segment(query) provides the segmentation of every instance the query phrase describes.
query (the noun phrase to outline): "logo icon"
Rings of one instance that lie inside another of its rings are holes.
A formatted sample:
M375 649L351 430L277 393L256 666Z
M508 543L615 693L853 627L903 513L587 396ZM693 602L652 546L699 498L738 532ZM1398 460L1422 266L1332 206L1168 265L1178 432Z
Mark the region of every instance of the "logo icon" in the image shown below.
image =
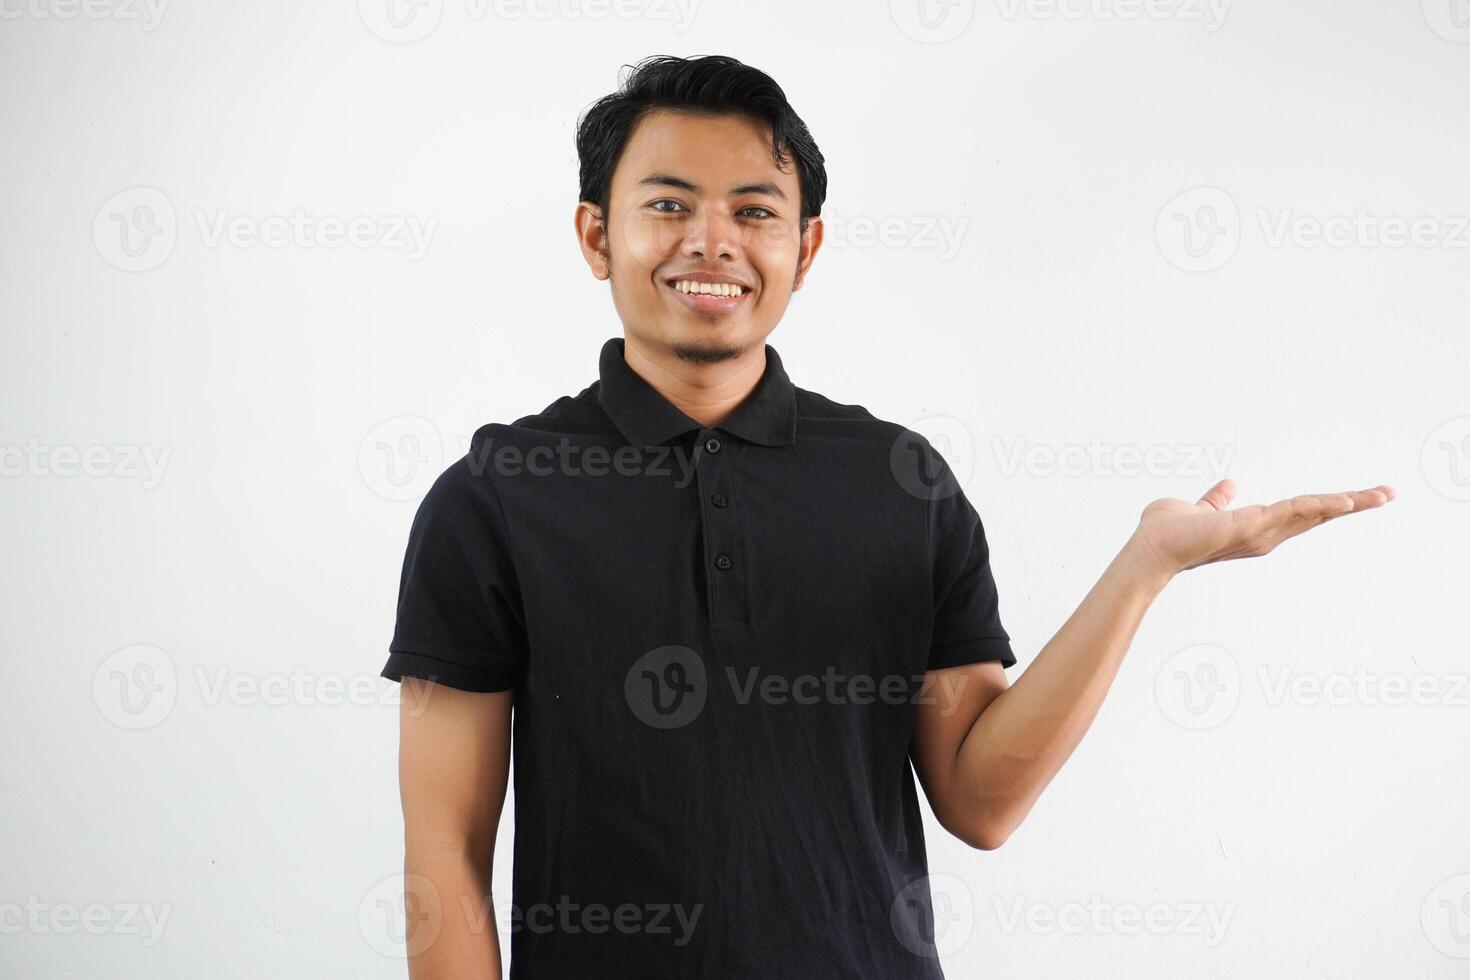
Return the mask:
M1455 43L1470 43L1470 0L1422 0L1422 10L1426 23L1438 36Z
M683 727L699 716L706 702L708 691L705 665L698 653L688 647L672 645L658 648L643 655L630 667L625 678L625 697L630 708L640 720L652 727L665 730Z
M1233 257L1239 245L1241 230L1238 209L1233 199L1227 192L1215 187L1197 187L1178 194L1165 205L1156 219L1156 241L1163 256L1174 266L1187 272L1206 272L1221 268Z
M92 227L93 242L100 256L112 266L125 272L142 272L157 268L170 257L177 241L177 220L173 204L161 190L149 187L135 187L117 193L101 205L95 215Z
M1179 650L1161 666L1155 680L1155 698L1165 716L1182 727L1193 730L1206 730L1223 724L1234 712L1240 700L1240 679L1237 663L1230 652L1216 645L1202 644Z
M1431 487L1446 498L1457 501L1470 501L1470 414L1448 420L1435 429L1426 440L1421 451L1421 468Z
M383 41L399 44L411 43L422 39L434 31L440 21L443 10L443 0L358 0L359 15L368 30Z
M429 420L416 416L400 416L385 421L369 432L360 445L358 455L359 471L367 487L383 499L395 501L420 500L443 469L443 441L436 427Z
M974 929L976 918L974 896L964 880L952 874L936 874L916 879L902 889L890 907L890 922L897 938L914 954L933 959L943 959L956 954L968 941Z
M178 692L177 674L172 660L165 651L155 646L143 644L120 649L109 655L94 672L92 684L93 701L99 711L109 722L128 730L142 730L156 726L166 719L174 707Z
M941 43L957 37L967 29L975 14L975 0L890 0L890 14L897 27L907 36L922 43Z
M365 894L358 907L358 930L371 948L387 957L400 959L417 954L429 948L437 938L442 924L442 906L437 889L431 880L421 875L398 873L380 880Z
M1421 909L1421 923L1427 939L1441 953L1454 958L1470 958L1470 874L1458 874L1443 881L1428 894Z
M907 427L894 442L890 454L890 469L901 487L913 496L929 500L942 499L960 492L972 474L975 454L972 436L969 429L961 419L945 415L931 415L919 419ZM929 451L922 445L919 436L928 441L934 452ZM949 475L945 474L942 463L948 465Z

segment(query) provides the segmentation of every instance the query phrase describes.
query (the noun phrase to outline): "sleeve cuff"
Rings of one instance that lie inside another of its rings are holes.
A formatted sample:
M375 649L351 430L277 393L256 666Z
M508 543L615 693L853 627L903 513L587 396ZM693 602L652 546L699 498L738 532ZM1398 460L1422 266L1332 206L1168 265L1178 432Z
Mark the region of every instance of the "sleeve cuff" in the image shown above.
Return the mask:
M418 678L460 690L478 693L488 693L510 690L515 687L515 677L511 671L471 669L457 663L426 655L392 649L380 676L399 683L406 676Z
M979 661L1000 660L1003 668L1013 667L1017 661L1007 636L993 636L966 639L935 645L931 649L926 670L936 670L959 666Z

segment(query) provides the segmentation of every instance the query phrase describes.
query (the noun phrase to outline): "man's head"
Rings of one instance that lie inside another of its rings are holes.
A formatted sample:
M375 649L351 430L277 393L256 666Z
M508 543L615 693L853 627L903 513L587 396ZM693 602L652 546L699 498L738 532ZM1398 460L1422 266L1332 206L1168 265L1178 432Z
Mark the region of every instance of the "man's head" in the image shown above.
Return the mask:
M681 58L660 56L644 60L625 77L618 91L596 102L579 121L576 143L580 162L580 200L574 221L583 253L596 278L611 280L614 303L629 339L647 350L693 362L726 361L764 343L801 283L822 241L821 207L827 194L824 158L779 86L765 73L724 56ZM744 287L738 296L698 295L694 281Z

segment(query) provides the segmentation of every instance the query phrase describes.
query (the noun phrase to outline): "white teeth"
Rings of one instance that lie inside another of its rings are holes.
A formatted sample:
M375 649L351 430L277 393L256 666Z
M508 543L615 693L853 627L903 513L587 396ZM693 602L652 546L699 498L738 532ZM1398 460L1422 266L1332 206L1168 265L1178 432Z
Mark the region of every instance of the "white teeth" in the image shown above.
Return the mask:
M694 293L730 297L737 297L743 294L743 287L735 284L716 284L699 282L687 280L680 280L675 283L675 288L679 291L685 293Z

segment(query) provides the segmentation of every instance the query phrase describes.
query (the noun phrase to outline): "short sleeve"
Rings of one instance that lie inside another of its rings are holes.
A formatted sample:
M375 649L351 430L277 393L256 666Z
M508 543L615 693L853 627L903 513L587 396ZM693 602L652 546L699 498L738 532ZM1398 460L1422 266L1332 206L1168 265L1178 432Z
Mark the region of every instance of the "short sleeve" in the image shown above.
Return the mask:
M926 670L935 670L988 660L999 660L1004 668L1014 666L1017 661L1000 619L997 587L991 571L988 545L981 519L939 451L928 445L934 479L929 481L929 539L933 573L934 603L933 628Z
M381 676L396 681L411 675L465 691L484 692L513 690L523 672L527 650L524 617L504 515L490 478L473 470L465 457L438 477L421 502L411 527L401 575L394 632Z

